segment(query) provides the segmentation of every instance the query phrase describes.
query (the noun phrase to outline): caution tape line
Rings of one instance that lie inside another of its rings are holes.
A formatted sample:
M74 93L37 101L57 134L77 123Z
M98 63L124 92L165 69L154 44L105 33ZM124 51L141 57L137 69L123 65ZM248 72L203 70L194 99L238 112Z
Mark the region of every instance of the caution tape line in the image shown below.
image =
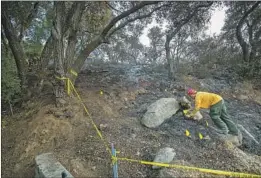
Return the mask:
M72 89L75 93L77 97L84 109L86 113L90 119L91 123L95 129L98 136L99 136L103 143L106 149L111 156L112 156L112 153L109 147L109 145L107 141L106 141L102 135L102 134L93 120L89 112L82 99L77 91L69 78L61 77L63 78L57 77L55 78L62 80L66 80L67 86L67 93L70 94L71 88L69 87L72 87Z
M170 164L155 162L146 161L142 160L130 159L131 158L117 157L113 156L111 151L109 148L108 143L104 138L92 118L88 110L80 96L69 78L61 77L63 78L57 77L55 78L62 80L67 80L67 93L70 94L70 86L71 86L77 97L81 103L81 104L84 108L85 111L89 117L93 126L95 129L99 137L100 137L104 144L112 159L112 163L114 164L119 160L138 163L145 165L149 165L162 167L175 168L179 169L188 170L199 171L199 172L212 174L229 176L238 177L246 177L257 178L261 178L261 175L252 174L237 172L233 172L218 170L202 168L196 167L179 165L175 164Z
M108 151L111 156L112 156L112 153L110 149L109 150L109 145L107 141L106 141L102 135L102 134L99 130L92 118L89 112L88 111L88 110L80 96L76 90L74 86L71 81L72 80L69 80L74 92L75 92L82 105L83 106L85 111L89 117L93 126L95 129L98 135L101 139L103 142L105 146L107 151Z
M157 166L162 167L175 168L179 169L188 170L198 171L204 173L219 175L231 176L236 177L246 177L257 178L261 178L261 175L251 174L238 172L234 172L218 170L202 168L190 166L186 166L174 164L161 163L157 162L153 162L141 160L132 159L128 158L118 157L113 157L114 162L118 160L126 161L131 162L139 163L145 165Z

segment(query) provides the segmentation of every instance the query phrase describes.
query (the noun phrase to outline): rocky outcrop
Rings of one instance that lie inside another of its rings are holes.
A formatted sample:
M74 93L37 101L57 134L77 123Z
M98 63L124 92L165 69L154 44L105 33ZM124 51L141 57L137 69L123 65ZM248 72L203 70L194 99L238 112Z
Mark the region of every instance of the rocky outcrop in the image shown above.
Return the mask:
M158 100L150 105L147 109L147 111L143 117L141 121L143 125L147 126L145 127L153 128L157 127L162 124L165 120L169 118L179 110L179 105L178 101L174 98L162 98Z

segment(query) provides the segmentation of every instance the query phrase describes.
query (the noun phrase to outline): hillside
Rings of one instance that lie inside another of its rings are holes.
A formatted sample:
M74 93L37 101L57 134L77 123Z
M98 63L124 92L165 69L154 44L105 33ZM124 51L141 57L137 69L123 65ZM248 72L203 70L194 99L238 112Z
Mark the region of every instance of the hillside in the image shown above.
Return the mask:
M238 78L233 80L224 74L215 77L200 79L194 76L180 76L179 80L170 82L167 76L167 72L164 67L143 65L137 65L103 64L101 65L90 65L79 74L75 85L96 124L106 140L110 143L114 143L116 149L120 151L119 156L151 161L154 159L156 153L160 148L168 146L174 148L176 155L174 163L205 168L250 173L261 174L261 145L257 144L246 135L243 135L243 144L238 148L220 141L213 131L203 123L184 119L181 113L176 114L156 129L149 129L140 124L140 120L149 105L158 99L164 97L179 97L185 95L185 88L189 86L198 89L220 93L227 103L228 110L236 123L240 124L252 134L259 143L261 143L261 113L260 90L255 90L255 86L246 82L240 82ZM13 117L7 116L2 117L2 177L32 177L34 173L34 159L37 154L48 152L53 152L60 162L76 177L112 177L111 159L82 107L75 96L71 96L65 106L59 109L54 107L49 95L46 95L27 103L22 111L17 112ZM148 177L162 175L164 171L153 170L148 166L128 162L119 161L119 177ZM173 169L172 174L179 176L208 176L202 173ZM199 130L205 135L209 135L210 140L199 140L195 135ZM206 111L201 112L209 124L214 126ZM187 138L184 133L185 128L191 131L192 138ZM104 91L102 96L100 90Z

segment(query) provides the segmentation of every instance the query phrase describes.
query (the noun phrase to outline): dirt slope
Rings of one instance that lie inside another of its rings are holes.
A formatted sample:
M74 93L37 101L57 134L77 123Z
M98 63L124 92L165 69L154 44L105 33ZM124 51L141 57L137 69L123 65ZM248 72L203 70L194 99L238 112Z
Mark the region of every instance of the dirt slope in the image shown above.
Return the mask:
M204 122L199 123L183 119L182 114L177 114L156 129L148 129L140 124L140 119L145 112L148 105L162 97L182 96L184 92L184 86L209 86L206 80L189 79L172 82L167 79L167 73L161 68L153 69L147 66L104 65L102 66L91 66L81 73L76 82L76 86L95 122L106 140L110 143L114 143L115 147L120 151L119 156L152 161L158 149L166 146L173 147L176 152L175 162L186 165L208 168L261 174L261 146L254 143L244 138L243 145L239 148L220 142L211 129L205 127ZM13 118L3 118L4 124L2 128L2 177L32 177L34 173L34 160L35 155L46 152L54 152L60 162L76 177L112 177L111 159L88 118L76 99L72 97L67 100L71 102L63 108L57 109L53 104L33 106ZM230 95L230 84L229 87L221 88L219 93L223 92L228 105L228 109L238 123L242 124L261 144L261 106L252 100L242 101ZM154 171L148 166L125 162L119 162L119 176L124 177L145 177L158 176L159 171ZM199 140L196 135L198 131L211 137L208 141ZM191 139L184 135L184 129L189 129L193 135ZM189 176L188 172L174 170L178 176ZM25 118L25 113L33 108L38 111ZM227 84L216 81L215 89ZM210 124L213 125L205 110L203 114ZM99 93L103 89L103 96Z

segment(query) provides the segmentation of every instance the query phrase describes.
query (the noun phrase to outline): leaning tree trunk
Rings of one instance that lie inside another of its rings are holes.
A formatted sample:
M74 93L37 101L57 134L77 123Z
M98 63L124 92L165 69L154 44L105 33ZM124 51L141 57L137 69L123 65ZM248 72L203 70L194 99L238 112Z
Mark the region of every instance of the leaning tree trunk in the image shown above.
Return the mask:
M83 11L86 6L83 4L86 2L74 2L67 14L64 9L66 9L64 3L66 2L56 2L55 0L54 4L56 15L55 19L53 23L52 34L53 42L52 42L55 47L53 52L54 56L55 67L54 72L54 80L55 90L54 92L56 97L57 105L60 105L59 102L65 96L64 87L64 82L56 79L57 77L61 77L65 76L70 78L74 83L75 76L74 78L70 72L64 72L68 69L72 69L78 73L81 69L85 61L88 57L97 47L103 43L106 43L108 38L116 31L124 27L129 23L134 21L138 19L144 18L152 14L153 11L147 15L141 16L137 16L136 18L130 19L123 23L113 29L117 22L135 12L147 5L157 4L159 2L153 1L148 1L142 2L128 10L123 12L119 15L113 18L110 22L103 30L99 36L92 40L85 46L84 46L76 60L74 60L74 55L75 51L71 50L75 47L76 43L77 24L79 25L80 18L78 18ZM67 41L67 39L68 35L70 37ZM45 50L48 51L49 47ZM79 14L79 10L82 10Z
M87 59L91 52L93 52L97 47L103 43L103 38L100 36L99 36L96 38L88 44L86 46L84 50L82 50L82 51L77 59L75 60L73 66L72 64L72 69L76 71L77 72L79 72L84 64L85 60Z

